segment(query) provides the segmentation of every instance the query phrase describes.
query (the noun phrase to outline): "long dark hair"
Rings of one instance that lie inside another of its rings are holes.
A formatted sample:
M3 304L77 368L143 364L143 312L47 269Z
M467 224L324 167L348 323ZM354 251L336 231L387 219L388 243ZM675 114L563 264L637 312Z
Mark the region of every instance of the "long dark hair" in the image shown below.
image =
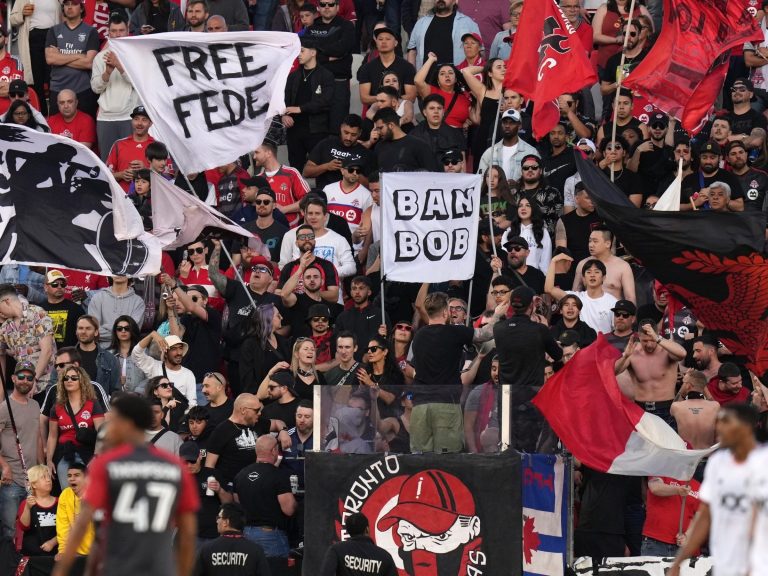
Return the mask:
M496 61L503 60L500 58L492 58L487 61L483 67L482 75L483 77L483 83L487 90L491 90L494 88L493 81L491 78L491 72L492 68Z
M254 337L258 339L261 350L265 349L270 336L272 332L272 326L274 315L276 311L274 304L270 303L258 306L250 315L243 329L243 338Z
M464 80L463 76L453 63L447 62L435 64L430 71L429 78L430 76L429 84L437 88L441 89L439 85L439 76L440 70L444 67L450 67L454 72L456 80L453 89L454 92L459 93L466 92L468 88ZM449 104L446 101L446 106Z
M514 205L515 201L510 188L505 172L501 166L493 165L488 167L483 175L483 178L481 188L481 197L484 202L487 198L489 186L488 183L489 170L495 170L498 174L499 181L497 187L498 197L506 201L508 205Z
M538 247L543 248L542 240L544 235L544 221L541 209L536 201L528 198L520 198L518 205L515 209L511 227L513 231L515 230L519 231L522 223L519 217L518 210L520 201L527 200L531 208L531 220L534 238Z
M25 125L30 128L37 129L41 127L39 123L35 120L33 111L31 105L27 102L23 100L13 100L10 105L5 116L5 124L17 124L13 119L13 114L18 108L23 107L27 110L29 117Z
M166 15L170 14L171 8L168 0L158 0L157 8L160 14L164 14ZM151 14L152 0L144 0L142 4L142 8L147 21L151 18Z
M109 349L114 352L119 352L120 348L120 344L117 335L116 327L121 322L127 322L129 327L130 341L130 348L133 349L140 339L140 328L134 319L128 315L121 315L114 321L111 333L111 340Z
M381 381L379 382L389 384L404 382L404 377L394 357L394 347L390 345L387 339L377 334L369 337L368 342L375 342L377 346L387 350L384 361L384 370ZM372 374L372 365L371 372Z

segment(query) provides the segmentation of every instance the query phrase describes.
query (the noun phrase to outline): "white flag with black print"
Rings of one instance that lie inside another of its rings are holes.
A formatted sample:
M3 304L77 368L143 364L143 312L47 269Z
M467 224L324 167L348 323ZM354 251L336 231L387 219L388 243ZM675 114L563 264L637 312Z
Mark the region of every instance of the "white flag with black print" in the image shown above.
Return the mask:
M50 267L62 267L105 275L140 276L159 273L162 247L155 237L144 231L138 211L101 160L87 147L66 137L38 132L25 126L0 124L0 264L13 262Z
M173 32L109 40L109 49L115 52L154 123L149 133L167 145L177 164L187 173L199 172L227 164L261 145L273 116L284 111L284 97L286 81L292 65L300 50L299 39L296 34L281 32L243 32L213 33Z

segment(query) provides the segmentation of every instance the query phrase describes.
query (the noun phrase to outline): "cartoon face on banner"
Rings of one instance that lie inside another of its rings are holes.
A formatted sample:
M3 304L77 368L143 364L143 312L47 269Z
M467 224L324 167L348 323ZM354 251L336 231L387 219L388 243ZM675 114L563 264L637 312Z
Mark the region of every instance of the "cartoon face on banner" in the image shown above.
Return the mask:
M41 134L16 126L0 125L0 260L46 264L65 262L69 268L96 271L112 275L138 275L148 261L148 247L140 240L117 241L115 237L111 185L104 166L94 154L81 145L53 135Z
M486 569L486 556L482 550L481 519L477 512L473 495L461 479L450 473L437 469L428 469L408 475L401 472L397 456L388 456L366 468L351 485L347 494L338 502L341 521L336 524L337 538L345 537L344 520L350 513L361 512L369 519L371 538L390 553L395 561L400 576L436 576L440 575L481 576Z

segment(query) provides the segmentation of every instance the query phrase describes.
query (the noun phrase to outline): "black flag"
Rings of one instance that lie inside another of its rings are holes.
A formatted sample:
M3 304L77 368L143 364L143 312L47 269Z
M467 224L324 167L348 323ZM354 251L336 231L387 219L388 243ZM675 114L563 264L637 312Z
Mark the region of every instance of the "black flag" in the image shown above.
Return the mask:
M0 263L17 262L35 265L63 267L109 275L138 275L159 273L160 243L149 234L144 233L138 213L107 168L94 153L81 144L63 137L39 132L21 126L0 124Z
M595 203L599 215L622 243L675 297L691 308L708 330L712 331L733 354L747 359L749 368L760 376L768 370L768 262L762 253L765 240L766 216L761 212L719 212L709 211L671 212L642 210L632 206L621 191L591 162L575 152L577 167L586 188Z

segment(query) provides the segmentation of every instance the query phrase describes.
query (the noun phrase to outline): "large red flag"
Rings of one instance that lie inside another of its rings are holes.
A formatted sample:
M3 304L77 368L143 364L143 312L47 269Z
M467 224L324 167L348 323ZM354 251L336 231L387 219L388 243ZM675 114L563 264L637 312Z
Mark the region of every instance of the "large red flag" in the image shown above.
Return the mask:
M728 68L728 53L730 49L751 40L762 41L763 36L748 8L750 0L664 0L664 23L659 37L649 53L624 81L624 86L643 95L658 108L677 118L686 130L697 132L703 124L703 119L711 109L721 89Z
M557 374L547 381L533 401L564 445L580 461L597 471L634 476L666 476L681 480L691 479L700 459L713 450L687 450L685 442L659 417L646 412L620 391L614 371L614 365L620 354L601 334L595 343L577 353Z
M504 88L512 89L535 102L532 124L534 135L537 139L546 136L559 119L559 111L556 100L559 95L577 91L596 82L597 78L574 28L564 16L555 0L534 0L524 4L513 46L507 65Z

